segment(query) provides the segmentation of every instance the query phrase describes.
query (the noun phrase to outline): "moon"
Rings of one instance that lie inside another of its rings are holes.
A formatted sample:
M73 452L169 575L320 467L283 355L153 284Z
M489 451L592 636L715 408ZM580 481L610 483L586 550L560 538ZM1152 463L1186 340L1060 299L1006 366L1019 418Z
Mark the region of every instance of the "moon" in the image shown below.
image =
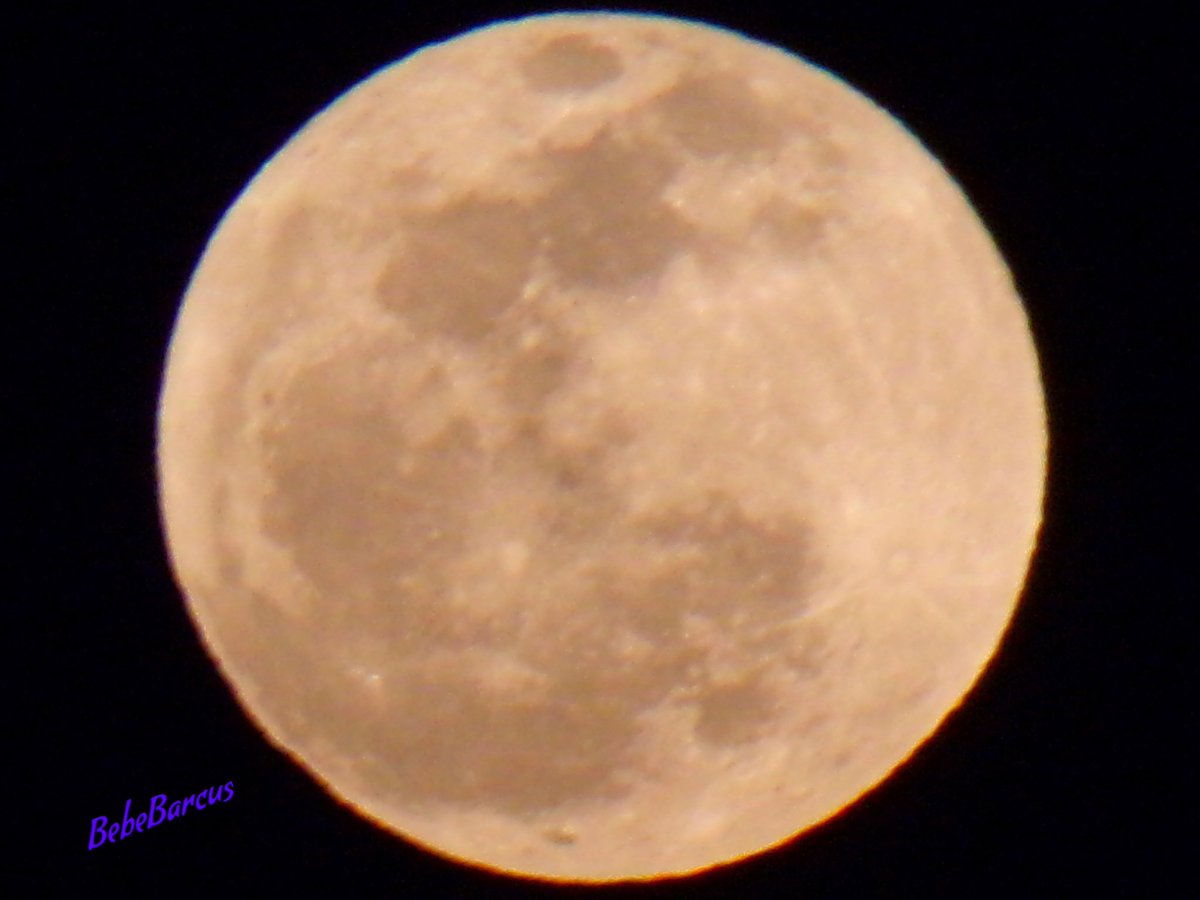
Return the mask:
M465 863L538 879L585 882L674 877L738 859L788 840L852 803L901 764L962 700L996 649L1018 601L1040 522L1047 437L1039 369L1026 315L1003 259L962 193L935 159L891 116L835 77L787 52L702 23L626 14L556 14L500 23L424 49L370 77L314 117L262 168L219 223L192 278L172 335L158 411L160 501L172 564L198 632L241 704L263 732L342 802L405 839Z

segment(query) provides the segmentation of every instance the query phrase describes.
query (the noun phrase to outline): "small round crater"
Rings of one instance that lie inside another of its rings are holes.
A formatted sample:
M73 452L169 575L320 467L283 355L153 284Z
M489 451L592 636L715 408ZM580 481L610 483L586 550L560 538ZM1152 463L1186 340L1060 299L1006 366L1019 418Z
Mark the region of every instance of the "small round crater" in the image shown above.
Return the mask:
M580 33L561 36L548 41L520 63L520 71L532 89L543 92L585 91L595 89L618 78L623 71L619 55L613 50Z

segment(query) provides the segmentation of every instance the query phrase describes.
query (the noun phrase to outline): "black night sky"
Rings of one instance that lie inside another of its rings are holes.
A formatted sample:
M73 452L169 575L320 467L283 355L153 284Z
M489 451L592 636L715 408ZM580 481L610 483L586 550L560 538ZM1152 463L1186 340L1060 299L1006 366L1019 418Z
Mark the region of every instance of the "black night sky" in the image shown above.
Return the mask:
M1043 365L1051 427L1051 469L1044 531L1022 604L997 658L962 709L896 775L854 807L790 845L692 880L589 890L516 881L457 866L407 845L343 808L258 734L205 654L169 570L158 516L154 470L154 418L165 348L186 282L215 223L258 167L311 115L374 70L424 45L481 24L550 8L523 3L396 3L43 4L36 18L6 13L8 136L18 160L6 169L11 259L10 393L16 398L13 587L9 600L18 716L5 731L17 754L6 779L17 795L0 883L16 881L10 896L273 896L770 898L1176 896L1187 894L1186 786L1196 781L1181 748L1197 707L1182 670L1185 552L1194 572L1194 541L1184 539L1183 502L1195 503L1195 474L1182 481L1184 394L1182 376L1185 303L1194 305L1196 277L1182 278L1180 190L1195 170L1179 163L1184 119L1195 115L1196 75L1183 67L1182 18L1090 3L1035 14L1000 5L955 4L925 16L891 3L667 3L635 9L689 15L786 47L841 76L904 121L959 181L994 235L1026 301ZM88 853L89 822L165 792L172 800L232 780L234 800Z

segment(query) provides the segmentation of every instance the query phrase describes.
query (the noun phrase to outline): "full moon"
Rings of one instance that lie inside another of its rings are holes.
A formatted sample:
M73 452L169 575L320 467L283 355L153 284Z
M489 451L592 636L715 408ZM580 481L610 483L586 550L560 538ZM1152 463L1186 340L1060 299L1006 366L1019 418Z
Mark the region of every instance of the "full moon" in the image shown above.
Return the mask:
M503 22L424 49L368 78L322 111L265 164L221 220L189 284L169 348L157 423L160 497L172 565L205 646L256 725L343 803L409 841L468 864L551 881L608 881L684 875L784 843L845 807L899 766L961 701L996 649L1019 598L1040 521L1047 436L1039 370L1027 318L1006 266L972 208L938 162L891 116L830 74L783 50L701 23L638 14L563 14Z

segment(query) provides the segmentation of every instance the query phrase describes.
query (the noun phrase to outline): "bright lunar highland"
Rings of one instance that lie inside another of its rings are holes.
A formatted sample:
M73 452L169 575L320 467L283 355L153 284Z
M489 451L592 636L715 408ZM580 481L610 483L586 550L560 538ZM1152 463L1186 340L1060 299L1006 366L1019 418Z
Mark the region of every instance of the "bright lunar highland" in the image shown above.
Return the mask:
M834 77L791 54L711 26L651 16L586 13L501 23L422 50L360 83L305 125L256 175L219 224L192 278L171 341L159 411L159 486L172 565L206 646L254 722L338 798L393 832L460 861L532 877L573 881L640 879L692 872L781 843L845 807L902 763L964 696L994 652L1018 601L1040 519L1047 442L1043 400L1031 330L1007 269L964 196L930 154L892 117Z

